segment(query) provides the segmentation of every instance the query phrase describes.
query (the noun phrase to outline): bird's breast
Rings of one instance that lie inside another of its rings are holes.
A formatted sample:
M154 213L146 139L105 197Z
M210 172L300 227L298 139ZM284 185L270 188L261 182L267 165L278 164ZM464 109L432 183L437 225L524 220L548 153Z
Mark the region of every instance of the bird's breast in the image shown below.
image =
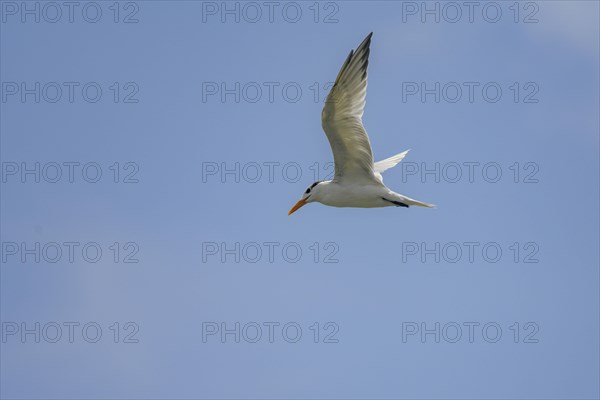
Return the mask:
M393 205L382 199L389 191L387 188L377 185L340 185L336 184L331 186L321 200L323 204L336 207L352 207L365 208L384 207Z

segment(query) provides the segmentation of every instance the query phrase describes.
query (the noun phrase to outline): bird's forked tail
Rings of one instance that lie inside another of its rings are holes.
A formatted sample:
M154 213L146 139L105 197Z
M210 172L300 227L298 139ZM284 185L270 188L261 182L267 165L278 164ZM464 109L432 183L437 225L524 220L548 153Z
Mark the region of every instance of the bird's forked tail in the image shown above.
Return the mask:
M435 205L419 201L403 195L397 194L399 193L392 192L395 201L402 203L408 206L414 205L415 206L425 207L428 208L432 208L436 207Z

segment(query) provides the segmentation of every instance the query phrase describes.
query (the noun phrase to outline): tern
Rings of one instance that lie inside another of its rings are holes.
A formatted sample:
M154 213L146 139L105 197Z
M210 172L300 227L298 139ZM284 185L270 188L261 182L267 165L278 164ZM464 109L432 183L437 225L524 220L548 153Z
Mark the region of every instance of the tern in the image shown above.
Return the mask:
M332 180L315 182L306 189L301 198L289 211L289 216L307 203L318 202L329 206L367 208L394 206L399 207L408 207L412 205L431 208L432 204L421 202L395 192L386 187L383 182L382 173L398 164L406 156L408 150L378 162L374 162L372 151L368 136L362 122L366 99L368 58L370 51L372 31L354 51L350 51L337 76L334 84L326 100L322 113L322 126L330 144L334 158L334 176Z

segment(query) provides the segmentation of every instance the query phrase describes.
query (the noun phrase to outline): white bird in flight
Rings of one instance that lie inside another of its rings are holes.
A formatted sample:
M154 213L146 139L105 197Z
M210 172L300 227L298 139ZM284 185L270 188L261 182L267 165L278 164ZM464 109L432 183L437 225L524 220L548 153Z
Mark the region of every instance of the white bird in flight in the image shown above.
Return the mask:
M370 142L362 122L366 99L368 58L372 33L370 33L355 51L351 51L339 72L322 111L322 126L330 143L334 158L335 171L333 180L316 182L306 189L302 197L290 210L289 216L307 203L317 202L330 206L368 208L392 206L408 207L412 205L427 207L434 206L394 192L384 185L381 173L398 164L407 154L408 150L384 160L374 163Z

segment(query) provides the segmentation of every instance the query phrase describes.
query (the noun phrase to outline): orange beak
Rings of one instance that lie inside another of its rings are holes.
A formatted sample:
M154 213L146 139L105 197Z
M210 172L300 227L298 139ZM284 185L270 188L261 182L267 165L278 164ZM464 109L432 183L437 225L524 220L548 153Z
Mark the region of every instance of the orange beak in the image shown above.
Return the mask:
M299 209L306 204L306 201L303 199L301 199L292 207L288 213L288 217L290 215Z

